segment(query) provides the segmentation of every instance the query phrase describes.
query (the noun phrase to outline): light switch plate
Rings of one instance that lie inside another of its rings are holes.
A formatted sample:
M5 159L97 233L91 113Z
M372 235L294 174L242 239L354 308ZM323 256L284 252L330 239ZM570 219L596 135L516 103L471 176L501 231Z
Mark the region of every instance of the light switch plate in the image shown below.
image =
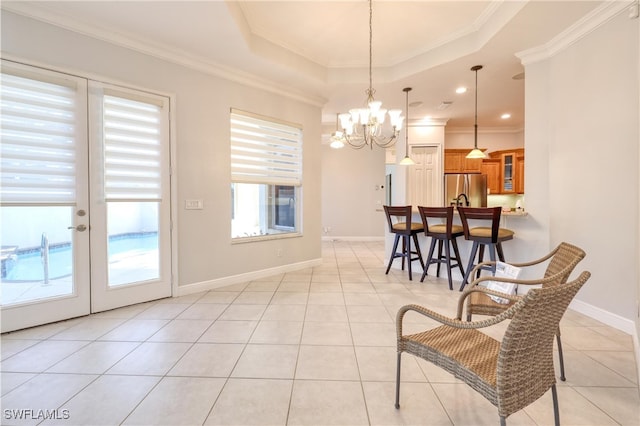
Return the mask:
M203 200L199 199L195 200L185 200L185 209L190 210L199 210L203 209Z

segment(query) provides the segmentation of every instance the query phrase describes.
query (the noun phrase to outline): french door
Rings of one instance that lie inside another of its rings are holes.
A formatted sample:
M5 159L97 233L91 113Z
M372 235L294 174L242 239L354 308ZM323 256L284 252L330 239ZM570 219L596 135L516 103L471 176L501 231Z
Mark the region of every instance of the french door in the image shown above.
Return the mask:
M0 239L2 250L2 274L0 280L0 300L3 332L89 314L171 295L171 263L169 175L169 103L168 98L2 60L1 132Z

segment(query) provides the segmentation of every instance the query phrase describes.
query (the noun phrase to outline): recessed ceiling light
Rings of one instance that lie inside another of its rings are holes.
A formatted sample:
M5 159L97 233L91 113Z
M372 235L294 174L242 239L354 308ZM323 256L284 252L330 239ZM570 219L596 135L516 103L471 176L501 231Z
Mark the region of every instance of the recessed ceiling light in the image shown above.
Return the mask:
M459 87L456 89L456 93L458 94L462 94L466 92L467 90L467 88L465 87Z
M503 114L501 116L502 119L507 119L511 118L511 114L507 113Z

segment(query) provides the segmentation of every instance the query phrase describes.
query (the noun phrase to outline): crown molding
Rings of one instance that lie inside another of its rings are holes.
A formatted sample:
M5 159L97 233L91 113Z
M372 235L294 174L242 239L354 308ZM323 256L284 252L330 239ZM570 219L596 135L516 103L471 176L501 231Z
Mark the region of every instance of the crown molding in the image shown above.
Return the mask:
M516 53L516 57L520 59L522 64L526 66L552 57L586 36L624 10L636 2L633 0L624 0L622 1L606 1L593 10L564 31L559 34L548 42L542 45Z
M478 134L515 134L524 132L524 127L483 127L478 129ZM473 128L463 127L445 127L445 134L474 134Z
M84 23L72 18L51 12L45 8L24 2L6 2L2 4L1 9L32 19L122 47L217 77L236 83L262 90L321 108L327 102L325 98L293 90L289 87L284 86L250 73L190 55L178 50L146 40L140 41L126 35L114 32L107 29Z

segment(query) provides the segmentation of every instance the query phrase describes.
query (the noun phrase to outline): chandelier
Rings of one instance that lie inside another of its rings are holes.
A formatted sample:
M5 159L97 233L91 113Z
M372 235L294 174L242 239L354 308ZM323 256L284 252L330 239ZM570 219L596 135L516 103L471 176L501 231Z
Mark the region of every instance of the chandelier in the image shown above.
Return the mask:
M372 86L372 0L369 0L369 87L365 92L367 96L366 101L367 108L357 108L349 110L349 113L343 113L339 115L343 134L343 140L356 149L360 149L368 145L372 150L374 145L383 148L392 146L396 141L402 126L402 123L404 119L401 115L402 111L398 109L387 110L381 107L383 103L374 99L375 90ZM391 134L384 135L383 125L387 114L389 115L392 130Z

